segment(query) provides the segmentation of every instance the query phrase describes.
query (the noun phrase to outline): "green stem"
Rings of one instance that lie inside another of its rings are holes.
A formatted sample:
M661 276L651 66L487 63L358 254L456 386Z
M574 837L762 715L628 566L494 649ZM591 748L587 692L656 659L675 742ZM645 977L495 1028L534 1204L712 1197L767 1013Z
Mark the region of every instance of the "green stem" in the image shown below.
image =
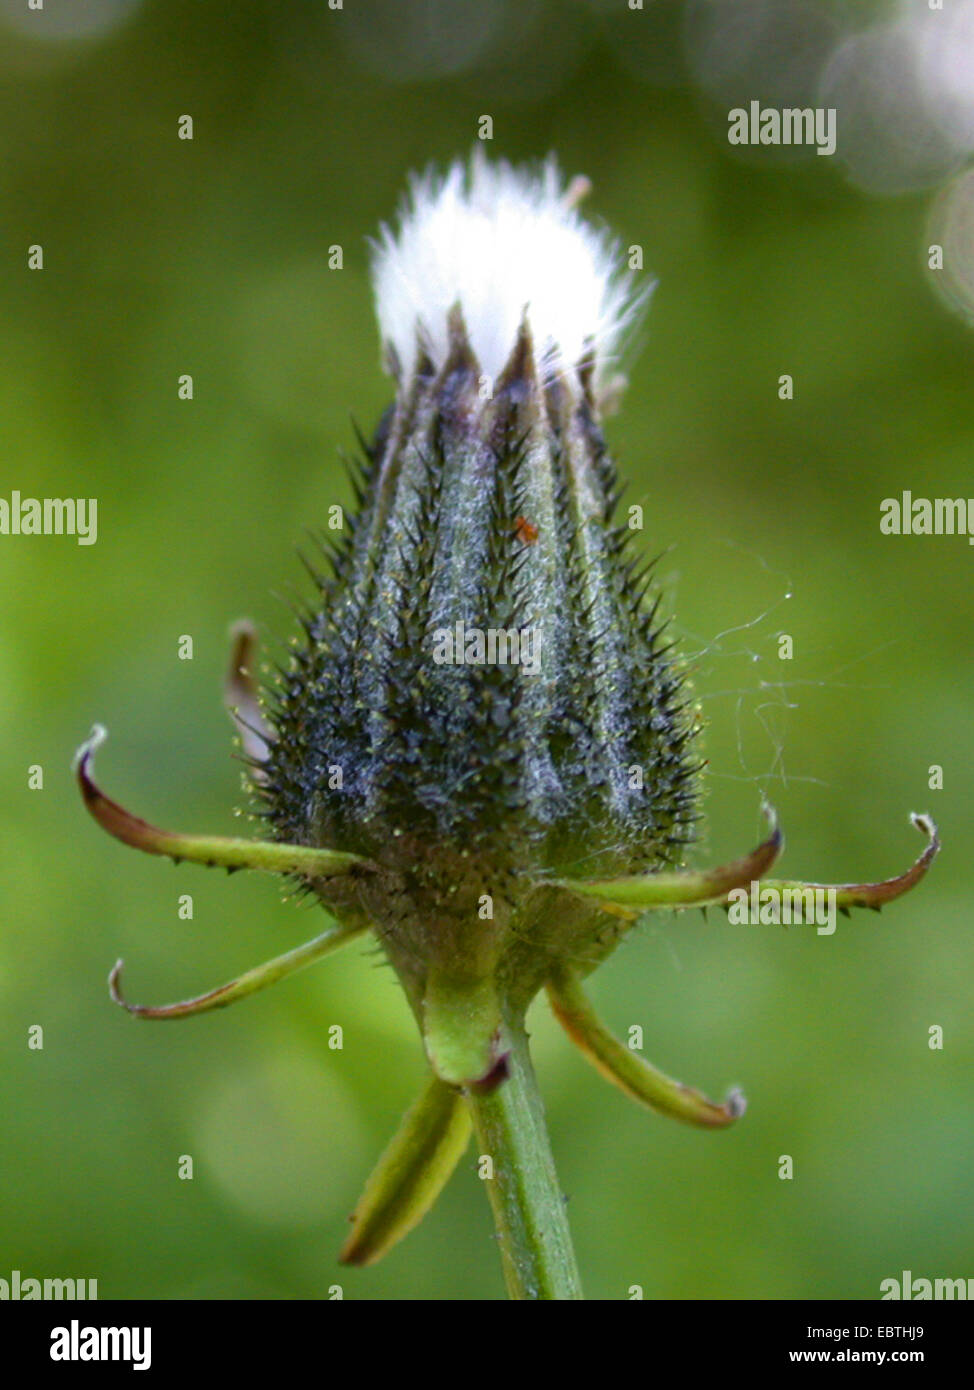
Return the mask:
M519 1023L503 1030L498 1051L507 1052L508 1076L489 1093L467 1092L482 1157L492 1159L492 1176L485 1178L498 1236L507 1290L512 1299L570 1300L583 1298L563 1199L554 1166L542 1106L523 1025Z

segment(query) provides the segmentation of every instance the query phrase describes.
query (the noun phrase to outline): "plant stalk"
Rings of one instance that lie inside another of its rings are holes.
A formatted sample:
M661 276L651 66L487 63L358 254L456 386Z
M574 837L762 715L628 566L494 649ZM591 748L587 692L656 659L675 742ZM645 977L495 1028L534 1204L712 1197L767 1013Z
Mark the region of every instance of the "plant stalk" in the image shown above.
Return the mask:
M508 1076L487 1094L466 1091L482 1156L492 1160L492 1176L484 1178L493 1212L507 1289L511 1299L570 1300L583 1298L563 1197L557 1180L542 1104L522 1022L504 1026L500 1048L508 1053Z

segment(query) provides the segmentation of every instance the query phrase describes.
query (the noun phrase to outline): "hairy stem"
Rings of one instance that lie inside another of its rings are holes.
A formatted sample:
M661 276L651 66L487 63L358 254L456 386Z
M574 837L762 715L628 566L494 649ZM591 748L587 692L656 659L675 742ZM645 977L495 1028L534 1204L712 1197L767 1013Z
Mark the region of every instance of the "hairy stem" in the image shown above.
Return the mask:
M499 1052L506 1053L507 1076L489 1091L467 1090L482 1159L489 1156L493 1174L485 1179L493 1212L508 1293L514 1299L571 1300L583 1297L564 1205L552 1157L542 1105L522 1023L507 1024L501 1034Z

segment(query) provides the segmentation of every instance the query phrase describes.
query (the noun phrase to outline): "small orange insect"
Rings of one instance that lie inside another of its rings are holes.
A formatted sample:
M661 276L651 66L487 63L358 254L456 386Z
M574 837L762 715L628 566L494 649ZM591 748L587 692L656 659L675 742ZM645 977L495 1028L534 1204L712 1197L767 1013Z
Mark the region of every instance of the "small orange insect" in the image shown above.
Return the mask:
M538 528L527 520L524 516L519 515L515 520L514 525L514 530L517 537L525 544L532 544L537 540L538 534Z

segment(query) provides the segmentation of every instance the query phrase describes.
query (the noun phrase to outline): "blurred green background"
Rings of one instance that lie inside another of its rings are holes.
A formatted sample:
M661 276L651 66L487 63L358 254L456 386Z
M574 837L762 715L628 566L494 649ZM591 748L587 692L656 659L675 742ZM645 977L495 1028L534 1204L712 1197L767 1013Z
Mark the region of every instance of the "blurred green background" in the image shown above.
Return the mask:
M320 909L281 901L276 881L174 868L113 843L84 814L70 775L71 754L97 719L112 731L98 768L107 791L160 825L233 834L243 795L220 693L228 624L249 614L273 648L294 630L281 594L307 592L294 551L332 503L350 500L338 451L355 447L350 415L369 431L388 399L369 300L367 237L395 210L408 170L469 152L483 113L495 121L490 153L523 159L556 151L565 171L592 177L589 213L606 221L659 281L608 439L647 517L646 553L667 549L659 570L707 720L708 818L696 862L736 855L755 840L762 790L776 802L788 836L785 870L817 877L877 877L903 869L920 847L906 813L929 809L941 823L945 849L924 888L883 914L841 919L836 933L729 926L721 914L647 918L591 983L599 1007L619 1032L642 1024L648 1058L712 1094L739 1082L751 1109L732 1133L691 1132L639 1110L595 1076L538 1004L532 1018L537 1062L588 1296L707 1298L877 1297L883 1277L972 1277L972 1096L971 767L972 550L963 537L884 537L877 526L883 497L972 494L974 338L937 297L925 256L935 177L901 197L879 197L844 179L841 161L729 150L719 85L689 53L684 6L616 3L275 3L269 0L48 3L42 16L8 0L0 8L0 495L98 497L99 539L0 537L0 742L3 906L0 941L0 1275L97 1277L101 1297L322 1298L337 1283L348 1298L498 1298L503 1286L473 1148L428 1220L374 1270L341 1270L335 1258L364 1179L424 1075L419 1039L391 971L358 946L230 1011L167 1026L136 1023L109 1004L105 974L122 955L130 997L155 1003L199 991L321 930ZM800 28L740 81L754 98L775 93L782 51L796 73L818 40ZM815 13L839 30L877 7L828 5ZM44 271L27 271L27 246L44 245ZM176 139L179 115L194 116L193 142ZM179 374L193 374L195 399L177 399ZM178 894L193 894L193 921L177 918ZM794 375L795 400L778 400L780 374ZM44 766L44 790L27 790L29 765ZM794 637L794 660L778 660L778 634ZM344 1026L344 1051L326 1048L332 1023ZM177 660L180 635L193 635L195 659ZM344 270L326 268L333 243L344 246ZM32 1024L44 1025L43 1051L26 1046ZM943 765L943 790L927 789L930 765ZM193 1181L176 1176L182 1154L194 1157ZM794 1157L794 1180L777 1177L782 1154ZM943 1051L928 1048L929 1026L944 1028Z

